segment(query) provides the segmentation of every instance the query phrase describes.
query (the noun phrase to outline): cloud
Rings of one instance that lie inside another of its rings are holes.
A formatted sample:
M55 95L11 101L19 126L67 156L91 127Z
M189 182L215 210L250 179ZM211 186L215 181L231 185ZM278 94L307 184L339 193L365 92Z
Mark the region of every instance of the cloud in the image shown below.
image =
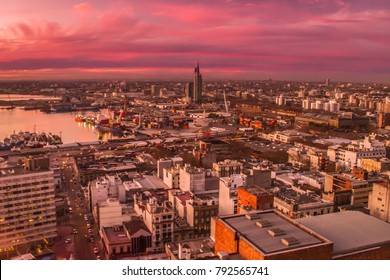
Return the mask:
M118 73L124 75L126 69L134 74L131 69L142 69L142 75L160 75L156 69L164 69L174 77L184 75L186 67L191 68L195 60L200 60L205 77L218 76L214 71L221 73L236 73L238 78L256 77L260 73L281 77L321 77L333 72L340 77L383 77L383 73L388 73L390 68L390 31L389 27L390 3L378 0L369 5L366 1L312 0L214 1L156 0L131 2L96 0L69 6L67 10L62 6L51 6L52 13L46 12L42 6L42 14L35 13L33 17L16 16L12 23L0 24L0 70L5 71L37 71L47 69L72 73L66 69L101 69L98 75Z
M94 9L90 4L83 2L81 3L76 4L73 6L73 10L80 13L90 13L94 11Z

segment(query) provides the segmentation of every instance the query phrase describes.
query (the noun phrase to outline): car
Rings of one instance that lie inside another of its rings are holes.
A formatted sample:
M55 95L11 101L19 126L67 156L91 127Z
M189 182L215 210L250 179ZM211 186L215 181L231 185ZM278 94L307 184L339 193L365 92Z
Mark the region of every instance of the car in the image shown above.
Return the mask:
M89 240L91 243L95 243L95 239L94 238L90 238L90 240Z
M98 254L96 257L96 260L101 260L100 256Z
M71 242L70 238L66 238L65 241L66 245L67 244Z
M94 231L90 228L88 228L88 232L91 233Z
M72 232L73 234L77 234L78 233L77 229L74 228Z
M87 228L91 228L91 225L88 223L86 224Z
M93 252L96 254L100 253L99 252L99 248L98 247L94 247Z

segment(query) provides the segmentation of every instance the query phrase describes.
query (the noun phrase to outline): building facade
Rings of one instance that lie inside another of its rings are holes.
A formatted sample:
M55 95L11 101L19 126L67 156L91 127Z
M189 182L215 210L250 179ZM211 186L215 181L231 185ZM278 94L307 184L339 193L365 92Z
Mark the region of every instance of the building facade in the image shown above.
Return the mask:
M0 253L11 253L16 251L22 253L23 250L32 245L36 245L52 241L57 235L56 215L55 192L53 171L30 171L22 169L0 169Z
M193 101L199 104L203 103L202 102L202 87L203 85L202 80L202 76L200 72L199 65L198 61L197 63L194 72L194 76L193 91L194 89L193 97Z

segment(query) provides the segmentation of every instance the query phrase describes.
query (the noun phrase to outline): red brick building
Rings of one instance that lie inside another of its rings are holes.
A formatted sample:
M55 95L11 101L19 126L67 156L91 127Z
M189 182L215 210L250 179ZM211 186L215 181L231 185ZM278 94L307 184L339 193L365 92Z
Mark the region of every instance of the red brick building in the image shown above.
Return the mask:
M244 259L257 260L296 259L330 259L332 255L332 242L319 235L312 233L304 227L300 226L292 220L273 210L267 211L244 215L240 215L221 217L216 221L215 234L215 255L222 251L231 254L239 253Z
M273 203L274 199L274 195L268 191L263 188L259 187L255 185L252 185L247 187L241 186L238 187L237 200L237 212L240 213L240 208L248 208L252 210L267 210L272 208Z
M347 211L293 220L274 210L269 210L243 215L225 216L217 219L215 225L215 255L223 252L231 255L238 254L245 259L254 260L281 260L294 259L298 260L355 259L390 259L390 224L357 211Z

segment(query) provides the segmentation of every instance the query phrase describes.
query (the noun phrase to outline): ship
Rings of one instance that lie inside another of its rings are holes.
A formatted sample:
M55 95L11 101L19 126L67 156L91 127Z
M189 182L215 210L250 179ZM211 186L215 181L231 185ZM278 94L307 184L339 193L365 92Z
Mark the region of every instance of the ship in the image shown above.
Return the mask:
M96 123L95 127L101 131L104 132L112 132L116 133L124 131L125 127L121 122L121 118L122 118L126 109L126 98L124 98L124 105L122 111L116 119L116 122L112 117L108 117L104 115L98 115L97 120L96 118Z
M117 121L115 122L110 118L104 115L98 115L95 126L98 129L103 132L119 132L123 130L125 128L124 127L121 123Z

